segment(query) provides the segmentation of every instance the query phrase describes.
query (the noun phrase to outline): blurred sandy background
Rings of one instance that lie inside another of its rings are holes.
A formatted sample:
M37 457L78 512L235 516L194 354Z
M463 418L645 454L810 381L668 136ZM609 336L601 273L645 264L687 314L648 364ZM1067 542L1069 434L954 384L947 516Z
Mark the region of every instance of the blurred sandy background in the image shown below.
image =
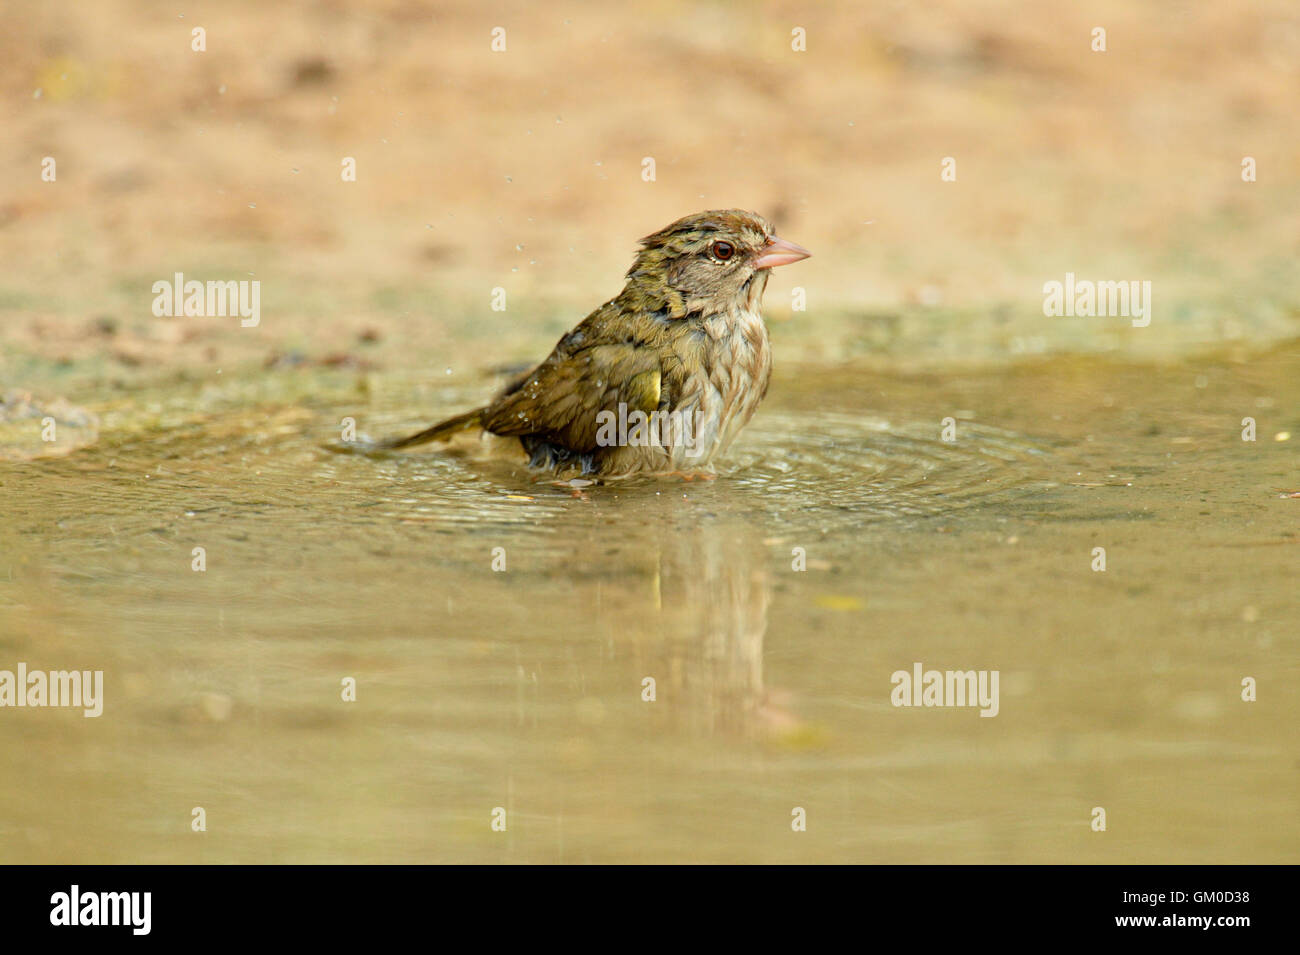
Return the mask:
M282 351L403 368L539 358L560 333L617 290L638 237L701 207L757 208L816 257L772 281L767 302L783 360L992 361L1057 350L1173 354L1233 341L1254 347L1300 333L1297 209L1300 205L1300 8L1287 0L1234 3L642 3L633 8L577 3L257 2L6 3L0 51L4 146L0 153L0 371L7 385L39 386L53 374L142 375L154 369L261 361ZM1069 270L1084 278L1153 280L1155 321L1140 331L1121 319L1044 319L1041 286ZM198 279L260 279L263 326L249 331L230 318L153 319L150 285L179 271ZM808 314L791 316L790 288L807 288ZM492 287L508 289L508 312L489 310ZM1242 156L1257 159L1258 183L1241 181ZM40 181L42 157L56 157L57 182ZM356 157L357 182L340 181L342 157ZM1092 27L1106 28L1108 53L1091 51ZM490 51L493 27L506 27L507 52ZM957 159L957 182L941 182L940 161ZM206 29L206 53L190 50L193 27ZM641 180L644 156L656 158L657 182ZM791 50L793 28L806 29L807 52Z

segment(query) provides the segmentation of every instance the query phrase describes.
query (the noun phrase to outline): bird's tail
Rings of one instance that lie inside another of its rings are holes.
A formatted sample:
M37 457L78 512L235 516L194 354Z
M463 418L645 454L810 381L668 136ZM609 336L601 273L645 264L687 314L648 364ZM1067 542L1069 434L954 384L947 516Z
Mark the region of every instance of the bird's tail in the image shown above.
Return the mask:
M376 449L389 450L403 449L435 441L446 441L458 433L482 426L482 416L486 408L480 408L453 417L417 433L401 438L389 439L376 445Z

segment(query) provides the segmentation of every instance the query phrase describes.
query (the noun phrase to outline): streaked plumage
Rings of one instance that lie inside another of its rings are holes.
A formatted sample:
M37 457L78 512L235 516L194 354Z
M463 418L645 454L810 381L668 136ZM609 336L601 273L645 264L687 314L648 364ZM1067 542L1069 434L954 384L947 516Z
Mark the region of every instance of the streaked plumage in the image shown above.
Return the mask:
M409 437L386 443L385 448L405 448L477 428L520 439L533 465L562 474L589 474L607 478L643 472L707 471L752 416L767 389L771 371L771 348L759 307L770 267L806 258L807 252L774 236L770 223L753 212L718 210L688 216L643 239L621 294L598 308L560 340L548 358L486 406L455 417ZM620 404L630 413L689 416L694 435L671 431L648 446L608 444L606 411L617 417Z

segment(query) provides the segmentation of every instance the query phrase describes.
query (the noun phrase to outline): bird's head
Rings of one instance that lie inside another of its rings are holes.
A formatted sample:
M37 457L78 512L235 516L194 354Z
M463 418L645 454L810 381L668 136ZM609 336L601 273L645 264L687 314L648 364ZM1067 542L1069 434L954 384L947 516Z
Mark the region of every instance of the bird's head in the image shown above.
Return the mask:
M770 268L804 259L811 253L775 235L771 223L756 213L738 210L714 210L687 216L640 241L642 246L627 276L625 295L632 295L649 311L664 310L675 319L694 314L708 315L742 309L757 310Z

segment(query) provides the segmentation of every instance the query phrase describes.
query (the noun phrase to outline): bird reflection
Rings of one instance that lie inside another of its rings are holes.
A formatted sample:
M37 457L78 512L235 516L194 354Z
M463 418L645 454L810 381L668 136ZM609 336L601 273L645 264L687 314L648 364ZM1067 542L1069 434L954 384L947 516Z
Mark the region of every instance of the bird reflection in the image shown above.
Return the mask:
M781 706L783 694L765 685L763 656L771 591L769 564L772 558L760 535L746 527L731 524L707 523L686 528L664 528L647 554L649 585L641 598L650 613L630 615L641 623L632 630L639 673L655 679L656 704L664 708L672 722L699 731L755 736L785 732L798 725L798 720Z

